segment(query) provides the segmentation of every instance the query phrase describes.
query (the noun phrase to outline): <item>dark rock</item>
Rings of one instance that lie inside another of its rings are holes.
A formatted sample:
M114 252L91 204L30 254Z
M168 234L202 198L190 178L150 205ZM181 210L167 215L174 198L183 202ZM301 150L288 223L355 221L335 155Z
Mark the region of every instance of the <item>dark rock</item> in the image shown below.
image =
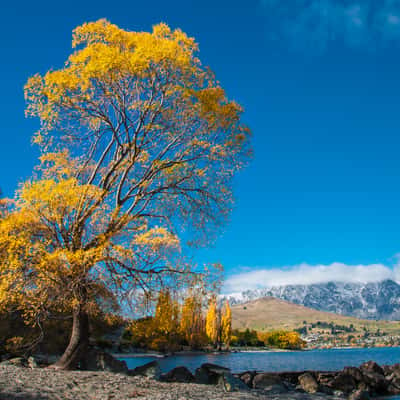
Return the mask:
M56 363L58 360L60 356L47 354L35 354L34 358L38 364L44 366L48 366Z
M381 367L384 369L385 373L385 378L388 383L387 389L386 389L389 394L394 395L400 394L400 371L399 364L395 364L394 366L387 366ZM388 368L391 367L393 368Z
M383 368L379 366L376 362L372 361L368 361L360 365L360 367L359 367L362 372L371 372L376 373L381 375L385 375Z
M358 383L364 382L363 381L363 375L360 369L356 367L345 367L343 370L343 374L349 375Z
M253 388L258 389L264 389L268 387L270 387L274 385L278 385L282 384L282 380L281 379L277 374L269 373L258 373L253 379Z
M392 373L385 376L385 379L392 385L400 389L400 370L395 369Z
M276 374L281 378L281 380L285 382L285 383L289 383L292 385L296 386L298 383L298 377L304 373L305 372L280 372Z
M253 380L256 375L256 372L254 371L248 371L238 375L239 379L249 387L253 387Z
M295 385L295 390L298 392L305 393L304 389L303 388L299 383L296 387Z
M391 382L396 380L400 381L400 371L395 370L395 371L390 374L385 375L385 378L390 381L391 381Z
M3 362L8 360L14 357L13 356L13 355L9 353L4 353L0 355L0 362Z
M397 364L393 365L382 365L381 367L383 371L385 376L387 375L391 375L394 371L396 369L396 365L399 365Z
M368 392L364 390L358 390L354 392L349 395L348 400L370 400L370 396Z
M364 371L363 374L363 380L366 385L374 392L378 394L385 394L389 385L390 381L386 380L384 376L384 375L378 373L366 371Z
M324 386L320 385L319 390L319 392L329 395L333 395L334 394L334 390L326 386Z
M161 372L159 364L157 361L153 361L140 366L139 366L133 369L134 370L129 370L128 374L134 376L139 375L144 376L158 380L161 376Z
M317 372L316 374L316 378L319 384L324 386L328 386L333 379L338 375L338 372Z
M389 369L390 366L384 366L386 367L384 370L386 379L397 386L399 386L400 388L400 364L396 364L390 367L393 367Z
M318 374L318 378L319 378L318 382L325 387L330 389L334 391L338 390L344 393L350 393L357 388L357 383L353 376L342 371L337 373L330 373Z
M281 384L275 384L271 386L264 388L264 391L269 395L267 396L282 394L282 393L286 393L290 390L289 389L283 381Z
M315 393L319 391L319 385L316 379L312 374L307 372L299 376L298 379L299 383L305 392L310 393Z
M222 375L226 373L230 373L230 369L224 367L208 363L205 363L195 370L195 382L201 384L218 384L219 379Z
M202 384L215 384L218 382L212 382L206 370L205 370L201 368L197 368L195 371L195 376L194 374L195 382L195 383Z
M344 372L341 372L334 378L332 386L333 389L336 390L342 391L344 393L350 393L355 389L357 388L357 383L358 383L354 377L353 378L353 374L348 374Z
M206 370L207 372L212 373L219 375L221 375L227 372L230 372L230 369L226 367L223 367L215 364L207 363L203 363L200 368L202 368Z
M182 366L174 368L165 374L161 375L160 380L167 382L172 382L189 383L194 382L195 379L193 375L186 367Z
M222 386L226 392L246 391L250 388L240 379L228 372L226 372L219 376L218 384Z
M387 393L391 395L399 395L400 393L400 387L395 384L391 383L389 383L386 389Z
M365 391L370 392L371 388L364 382L361 382L358 386L358 390L362 390Z
M90 349L84 361L84 369L91 371L105 371L117 373L128 373L128 369L126 363L117 359L110 354L96 349Z

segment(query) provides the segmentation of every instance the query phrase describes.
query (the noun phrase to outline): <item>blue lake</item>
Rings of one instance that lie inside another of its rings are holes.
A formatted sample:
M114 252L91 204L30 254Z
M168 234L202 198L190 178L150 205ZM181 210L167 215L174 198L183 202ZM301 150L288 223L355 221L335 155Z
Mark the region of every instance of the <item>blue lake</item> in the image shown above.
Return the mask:
M163 372L166 372L177 366L185 366L193 371L203 363L208 362L228 367L234 372L239 372L249 370L254 370L270 372L277 371L287 371L320 370L328 371L339 370L347 366L357 366L366 361L372 360L380 364L392 364L400 362L400 347L393 347L389 348L353 349L340 349L316 350L293 352L247 352L220 354L176 355L163 358L145 356L135 357L128 357L120 358L126 361L129 368L135 367L157 359Z
M389 348L351 349L340 349L314 350L294 352L248 352L220 354L176 355L162 358L147 356L132 356L120 358L125 361L130 369L154 360L159 362L162 372L166 372L177 366L185 366L193 371L203 363L212 363L228 367L234 372L240 372L248 370L253 370L270 372L279 371L292 371L315 370L331 371L343 369L346 366L358 366L364 362L372 360L380 364L392 364L400 362L400 347L393 347ZM400 397L396 396L384 399L386 400L400 400Z

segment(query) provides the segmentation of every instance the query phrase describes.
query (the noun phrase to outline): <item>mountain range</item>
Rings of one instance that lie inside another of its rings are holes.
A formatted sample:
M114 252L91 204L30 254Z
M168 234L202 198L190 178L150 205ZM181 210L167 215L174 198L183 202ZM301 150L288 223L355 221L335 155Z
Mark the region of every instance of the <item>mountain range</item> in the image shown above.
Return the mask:
M385 280L380 282L364 283L329 282L325 283L305 285L294 285L278 286L260 289L248 290L242 292L225 295L220 299L224 301L228 300L231 305L242 304L265 297L273 297L321 311L329 312L337 314L365 319L382 320L400 320L400 285L392 280Z

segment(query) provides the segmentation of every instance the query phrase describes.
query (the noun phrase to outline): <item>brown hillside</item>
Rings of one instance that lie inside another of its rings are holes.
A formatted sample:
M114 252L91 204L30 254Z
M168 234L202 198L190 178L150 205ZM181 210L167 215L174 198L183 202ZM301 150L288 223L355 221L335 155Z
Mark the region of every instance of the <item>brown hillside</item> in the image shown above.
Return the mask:
M348 317L326 312L319 311L272 297L266 297L243 304L232 306L232 310L233 328L242 330L247 328L265 331L280 329L294 329L302 327L305 320L308 324L320 321L330 323L332 322L338 325L348 325L353 324L357 331L361 331L364 327L374 330L379 328L392 333L400 331L400 322L363 320L352 317Z

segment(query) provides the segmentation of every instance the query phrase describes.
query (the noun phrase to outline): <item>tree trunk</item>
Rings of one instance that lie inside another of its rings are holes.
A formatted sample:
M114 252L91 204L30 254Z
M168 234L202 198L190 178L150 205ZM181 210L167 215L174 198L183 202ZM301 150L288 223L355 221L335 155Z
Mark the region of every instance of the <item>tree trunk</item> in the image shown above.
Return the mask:
M69 343L61 358L51 367L58 369L67 370L72 370L78 368L79 366L83 369L85 368L84 361L88 348L89 340L89 319L87 313L81 309L83 307L79 307L73 311L73 322L72 331Z

